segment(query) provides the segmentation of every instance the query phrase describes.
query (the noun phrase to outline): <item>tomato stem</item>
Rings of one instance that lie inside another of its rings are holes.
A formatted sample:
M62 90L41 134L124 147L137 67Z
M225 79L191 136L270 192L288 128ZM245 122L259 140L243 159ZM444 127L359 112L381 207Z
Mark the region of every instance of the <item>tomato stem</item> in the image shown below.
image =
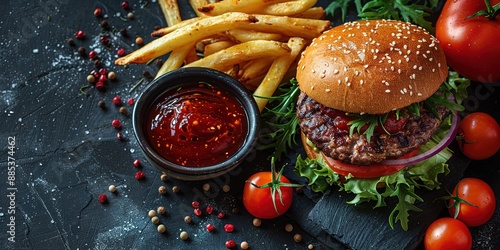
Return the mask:
M458 216L460 211L460 204L463 203L473 207L477 207L479 206L475 205L468 201L459 197L458 191L459 189L457 185L456 190L456 194L454 195L448 192L449 195L443 198L446 200L453 200L453 203L449 205L445 205L448 209L453 207L455 208L455 212L453 218L457 219Z
M497 5L492 6L490 0L484 0L486 6L486 10L483 9L468 17L466 18L472 18L483 15L487 18L491 20L494 20L499 13L500 15L500 3L495 4Z

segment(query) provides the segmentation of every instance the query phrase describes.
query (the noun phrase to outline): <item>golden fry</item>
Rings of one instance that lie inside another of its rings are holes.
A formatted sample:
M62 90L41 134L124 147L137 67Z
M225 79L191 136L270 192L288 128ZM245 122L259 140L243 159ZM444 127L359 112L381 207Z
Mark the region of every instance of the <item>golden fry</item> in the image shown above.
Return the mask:
M274 60L274 58L267 57L263 57L251 61L249 62L241 68L240 73L238 76L238 80L243 83L245 83L255 78L260 75L265 75L270 67Z
M278 57L289 54L291 50L286 43L271 41L257 40L259 41L251 41L244 43L238 44L210 55L185 66L188 67L205 67L223 71L229 70L236 64L262 57Z
M212 17L203 18L198 21L182 27L168 34L156 39L128 55L117 59L114 64L120 65L124 65L132 63L145 63L150 60L168 53L174 49L182 46L185 44L193 43L205 37L227 30L247 25L253 22L259 22L251 15L240 13L231 12L223 15Z
M267 6L276 3L285 2L289 0L226 0L218 2L214 3L205 5L198 8L197 10L202 13L213 16L219 15L230 12L256 13L260 10Z
M284 16L280 16L266 15L255 14L254 17L259 21L254 23L248 24L243 26L243 28L256 31L274 33L279 33L291 37L300 37L305 38L310 40L318 36L323 32L330 28L330 21L326 20L317 20L300 18L296 18Z
M198 17L203 16L205 16L206 15L198 10L201 7L209 4L209 1L207 0L189 0L189 4L190 4L192 8L195 12Z
M177 1L178 0L159 0L159 4L166 20L168 26L171 26L178 23L183 20L182 19L180 14L179 7Z
M196 18L187 19L180 22L171 26L164 27L157 30L154 30L151 34L152 37L161 37L174 31L180 28L191 24L201 20L203 18L201 17L194 17Z
M295 15L304 12L310 8L312 8L317 2L317 0L299 0L295 1L290 1L272 4L267 6L260 11L259 13L271 15L286 16Z
M232 41L228 40L222 40L224 41L219 41L205 45L204 50L204 55L205 57L215 53L222 50L230 47L235 45L236 43Z
M253 93L255 99L261 112L263 110L268 102L268 98L273 96L274 93L278 87L281 83L288 69L293 62L301 52L306 45L306 41L304 39L297 37L291 37L287 45L291 48L291 52L274 60L266 76L262 82Z
M238 28L234 29L228 30L225 32L229 39L233 40L235 42L239 43L256 40L271 40L280 41L284 40L285 37L281 34L277 33L273 33L261 32L249 30L242 28Z
M166 73L174 70L180 68L183 64L185 59L190 52L190 51L194 51L194 44L189 44L175 49L171 52L168 58L163 64L162 66L157 73L155 77L156 78Z
M293 17L297 18L316 19L324 19L326 15L326 13L323 7L313 7L301 13L294 15L290 16Z

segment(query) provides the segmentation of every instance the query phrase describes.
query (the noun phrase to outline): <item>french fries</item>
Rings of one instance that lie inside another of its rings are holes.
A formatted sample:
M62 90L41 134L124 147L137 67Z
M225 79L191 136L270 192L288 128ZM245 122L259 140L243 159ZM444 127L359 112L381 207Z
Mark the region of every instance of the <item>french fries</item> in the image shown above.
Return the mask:
M132 63L145 63L153 59L168 53L174 49L182 46L187 43L192 43L205 37L230 29L240 27L253 22L258 22L252 15L241 13L232 12L209 18L203 18L198 21L179 28L172 32L166 35L156 39L137 50L123 57L118 58L114 63L118 65L126 65Z
M215 69L226 73L242 82L249 90L254 91L254 97L261 112L283 80L294 77L297 63L300 54L309 43L323 32L330 28L330 22L323 19L326 11L320 7L314 7L316 0L188 0L196 13L197 17L181 21L176 0L158 0L167 21L168 26L154 31L150 34L156 39L126 56L117 59L114 64L123 65L135 63L145 63L155 58L169 54L167 59L157 73L156 77L181 67L203 67Z

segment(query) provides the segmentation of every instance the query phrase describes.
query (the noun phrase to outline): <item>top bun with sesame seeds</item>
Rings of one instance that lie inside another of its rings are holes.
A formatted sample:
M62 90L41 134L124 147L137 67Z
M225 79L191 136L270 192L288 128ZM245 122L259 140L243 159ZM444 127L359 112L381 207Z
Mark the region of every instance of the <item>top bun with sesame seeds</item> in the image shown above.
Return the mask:
M448 71L444 53L435 37L420 27L406 22L391 20L369 20L351 22L332 28L315 39L303 53L298 65L296 77L301 91L322 105L350 113L383 114L425 100L437 91L439 87L447 77Z

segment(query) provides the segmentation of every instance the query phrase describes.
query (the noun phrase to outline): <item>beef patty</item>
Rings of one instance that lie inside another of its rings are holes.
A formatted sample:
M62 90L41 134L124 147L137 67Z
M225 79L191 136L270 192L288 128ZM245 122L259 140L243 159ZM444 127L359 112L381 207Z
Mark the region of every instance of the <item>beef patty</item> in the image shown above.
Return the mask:
M402 131L393 134L381 133L375 132L368 143L366 136L355 133L350 137L348 131L340 131L336 129L332 118L326 114L330 108L326 107L310 98L306 94L301 93L298 99L297 106L297 114L301 130L325 155L351 164L360 165L369 165L380 162L387 159L396 159L412 151L428 141L440 125L442 119L447 115L448 111L445 107L440 106L436 108L439 119L432 113L420 104L420 116L410 116Z

